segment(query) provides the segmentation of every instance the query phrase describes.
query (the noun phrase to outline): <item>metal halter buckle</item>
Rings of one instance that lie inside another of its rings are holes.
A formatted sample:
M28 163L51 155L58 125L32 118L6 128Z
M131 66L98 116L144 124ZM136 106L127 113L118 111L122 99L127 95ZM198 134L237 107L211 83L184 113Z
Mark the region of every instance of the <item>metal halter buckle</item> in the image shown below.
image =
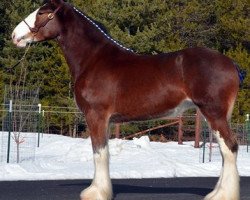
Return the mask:
M49 13L48 15L48 19L52 20L54 17L54 13Z

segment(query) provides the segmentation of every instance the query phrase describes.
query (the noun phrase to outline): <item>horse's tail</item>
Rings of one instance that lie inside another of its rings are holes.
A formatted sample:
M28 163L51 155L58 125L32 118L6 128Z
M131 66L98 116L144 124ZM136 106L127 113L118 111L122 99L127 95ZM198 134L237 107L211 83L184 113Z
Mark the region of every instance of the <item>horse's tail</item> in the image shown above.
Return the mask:
M247 72L246 74L246 70L240 69L240 67L235 61L234 64L235 68L236 67L238 74L240 82L240 87L242 87L244 79L245 79Z

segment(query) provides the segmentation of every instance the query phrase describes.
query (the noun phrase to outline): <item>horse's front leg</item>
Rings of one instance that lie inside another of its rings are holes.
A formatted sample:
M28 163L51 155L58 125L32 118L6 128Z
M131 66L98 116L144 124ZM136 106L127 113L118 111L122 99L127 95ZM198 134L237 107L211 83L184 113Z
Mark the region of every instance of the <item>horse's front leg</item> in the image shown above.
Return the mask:
M83 190L80 196L82 200L112 200L112 186L109 173L109 162L108 139L108 129L109 117L104 113L99 113L95 111L91 110L86 113L86 118L88 126L90 131L93 150L93 156L94 160L95 168L94 178L91 185L87 189Z

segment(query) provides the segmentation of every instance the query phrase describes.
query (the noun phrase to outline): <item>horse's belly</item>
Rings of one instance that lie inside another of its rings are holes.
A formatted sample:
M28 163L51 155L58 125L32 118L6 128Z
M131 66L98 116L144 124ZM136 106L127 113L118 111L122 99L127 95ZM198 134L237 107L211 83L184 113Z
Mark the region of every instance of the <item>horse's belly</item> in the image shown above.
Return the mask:
M180 115L185 111L190 108L194 108L195 106L191 100L189 99L185 99L181 101L180 101L177 106L172 107L174 106L167 105L167 100L166 103L158 107L157 106L147 107L139 107L133 110L127 109L123 112L116 112L112 115L111 120L113 122L119 123L123 122L134 121L141 121L154 119L166 117L175 117Z
M192 100L187 98L188 99L183 100L179 105L174 108L167 111L164 115L164 117L176 117L182 115L182 113L189 109L194 108L196 107Z

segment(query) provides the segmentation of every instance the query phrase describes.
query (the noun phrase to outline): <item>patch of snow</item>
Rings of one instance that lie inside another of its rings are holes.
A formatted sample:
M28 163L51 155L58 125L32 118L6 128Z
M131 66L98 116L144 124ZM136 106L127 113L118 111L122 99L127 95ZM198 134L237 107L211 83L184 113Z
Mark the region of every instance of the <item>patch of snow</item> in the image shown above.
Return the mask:
M177 142L159 143L161 142L151 142L147 136L137 139L129 140L113 139L109 141L110 161L110 168L111 178L147 178L170 177L194 177L219 176L221 168L222 162L219 152L218 146L214 145L213 150L212 162L201 163L202 149L195 149L192 142L186 142L182 145L178 145ZM35 149L36 156L34 161L30 160L25 161L18 164L14 164L0 163L0 180L41 180L64 179L92 179L94 172L94 168L91 141L89 138L87 139L72 138L63 136L43 134L40 147ZM241 176L250 176L250 152L246 153L246 146L240 146L240 150L238 156L238 169ZM208 156L208 151L206 148L206 160Z

